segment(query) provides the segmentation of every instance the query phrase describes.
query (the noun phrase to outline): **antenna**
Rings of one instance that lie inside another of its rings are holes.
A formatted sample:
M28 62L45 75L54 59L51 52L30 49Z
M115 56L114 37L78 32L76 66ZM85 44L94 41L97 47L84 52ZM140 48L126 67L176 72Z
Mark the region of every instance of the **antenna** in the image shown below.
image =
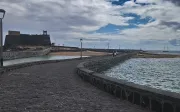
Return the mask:
M167 44L167 51L169 51L169 48Z
M108 48L109 50L109 46L110 46L108 41Z

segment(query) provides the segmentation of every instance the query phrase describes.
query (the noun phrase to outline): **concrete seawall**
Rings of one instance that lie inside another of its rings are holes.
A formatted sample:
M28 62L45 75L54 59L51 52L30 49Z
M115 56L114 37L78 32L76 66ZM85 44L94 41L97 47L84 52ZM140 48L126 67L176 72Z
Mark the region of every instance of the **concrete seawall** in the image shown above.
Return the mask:
M3 56L4 60L11 60L15 59L24 58L33 57L46 55L46 54L50 53L51 49L52 48L48 48L43 50L37 51L24 51L10 52L3 52Z
M100 73L101 72L108 69L113 66L123 61L128 59L134 55L132 54L127 54L121 56L104 58L100 60L83 62L77 66L77 73L83 80L88 82L100 89L109 93L121 99L126 100L127 100L132 103L156 112L180 112L180 94L162 90L152 88L145 86L139 85L129 82L122 80L117 79L106 76Z

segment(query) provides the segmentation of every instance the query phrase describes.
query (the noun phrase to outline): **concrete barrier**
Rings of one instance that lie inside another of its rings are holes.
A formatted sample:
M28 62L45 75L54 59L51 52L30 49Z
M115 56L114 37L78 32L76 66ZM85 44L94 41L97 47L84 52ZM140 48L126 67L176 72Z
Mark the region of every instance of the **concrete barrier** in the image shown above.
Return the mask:
M81 63L77 66L77 73L83 80L88 82L102 90L107 92L115 96L124 100L127 100L132 103L156 112L180 112L180 94L162 90L151 88L147 86L138 85L130 82L118 79L113 78L106 76L101 73L96 73L98 72L102 72L102 71L111 67L118 63L117 61L123 61L131 57L132 56L128 54L126 55L120 56L113 58L104 58L100 60L89 61Z
M18 69L27 67L31 66L44 64L55 63L67 61L78 60L85 60L89 59L90 60L96 58L102 57L106 57L110 55L105 55L103 56L98 56L84 57L82 59L78 58L69 59L61 60L47 60L43 61L29 62L17 64L13 65L5 66L2 68L0 68L0 75L4 74L3 73Z
M48 48L43 50L37 51L22 51L8 52L3 52L3 56L4 60L10 60L22 58L34 57L46 55L51 51L51 48Z
M78 60L80 60L80 58L74 58L72 59L58 60L52 60L42 61L30 62L18 64L13 65L5 66L2 68L0 68L0 75L1 75L6 72L12 71L18 69L27 67L31 66L44 64L55 63L67 61ZM85 60L86 59L90 59L94 57L84 57L81 59Z

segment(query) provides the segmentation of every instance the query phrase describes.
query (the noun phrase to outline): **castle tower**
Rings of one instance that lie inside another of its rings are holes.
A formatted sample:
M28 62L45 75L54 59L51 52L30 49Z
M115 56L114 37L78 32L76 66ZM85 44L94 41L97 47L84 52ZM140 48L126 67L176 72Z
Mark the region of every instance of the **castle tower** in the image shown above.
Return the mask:
M43 35L47 35L47 31L44 31L43 29Z

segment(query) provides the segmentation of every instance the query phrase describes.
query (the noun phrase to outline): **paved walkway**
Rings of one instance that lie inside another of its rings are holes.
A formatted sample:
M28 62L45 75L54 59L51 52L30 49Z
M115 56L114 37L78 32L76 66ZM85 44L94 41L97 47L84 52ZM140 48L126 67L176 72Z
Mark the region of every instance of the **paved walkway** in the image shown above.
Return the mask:
M149 112L139 107L140 106L133 105L129 102L120 100L109 94L100 90L88 83L82 81L75 73L75 68L80 62L80 60L74 60L72 61L55 63L51 64L38 65L20 69L3 74L0 78L0 112L56 112L54 111L61 112L119 112Z

